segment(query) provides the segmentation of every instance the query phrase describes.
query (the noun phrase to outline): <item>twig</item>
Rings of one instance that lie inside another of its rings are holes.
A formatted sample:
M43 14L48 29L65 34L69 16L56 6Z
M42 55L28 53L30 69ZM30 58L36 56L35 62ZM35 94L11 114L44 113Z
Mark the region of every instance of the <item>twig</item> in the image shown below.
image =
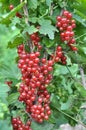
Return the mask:
M86 101L86 99L76 98L75 99L75 100Z
M82 81L82 85L86 91L86 81L84 71L78 60L77 61L77 62L80 72ZM77 56L77 52L75 52L76 56ZM77 57L75 58L77 59Z
M47 15L48 13L48 8L45 13L41 16L38 18L40 19Z
M52 3L49 9L49 15L52 16L53 14L53 5ZM47 49L45 48L44 56L46 59L47 60L49 55ZM46 12L42 17L46 15L48 12ZM47 9L47 11L48 11L48 10Z
M57 5L55 6L54 6L53 10L54 10L59 6Z
M50 9L50 16L54 15L53 14L53 4L51 4Z
M33 120L32 116L25 110L23 111L27 114L31 121Z
M68 66L66 65L67 70L69 71L70 75L73 80L81 85L84 85L82 83L73 77L71 72Z
M86 35L86 33L83 34L78 37L74 39L76 40L79 39L84 36Z
M28 17L29 13L28 15L28 9L26 3L23 8L25 17L25 23L28 24L29 24Z
M27 5L26 3L23 8L25 19L25 21L26 25L30 25L28 18L29 15ZM33 53L33 48L31 40L29 38L29 41L27 41L28 46L29 45L31 53L32 51ZM24 2L22 1L24 0L20 0L20 3ZM27 34L28 36L28 33Z
M66 113L56 107L54 107L56 106L51 104L51 106L66 116L70 118L76 122L80 124L86 128L86 124L85 126L81 121L78 120Z
M29 15L28 12L27 4L25 4L23 8L25 18L25 22L28 26L29 23L28 16ZM22 1L24 0L20 0L20 3L24 2Z
M84 71L82 67L80 65L80 71L82 82L84 88L86 89L86 83Z

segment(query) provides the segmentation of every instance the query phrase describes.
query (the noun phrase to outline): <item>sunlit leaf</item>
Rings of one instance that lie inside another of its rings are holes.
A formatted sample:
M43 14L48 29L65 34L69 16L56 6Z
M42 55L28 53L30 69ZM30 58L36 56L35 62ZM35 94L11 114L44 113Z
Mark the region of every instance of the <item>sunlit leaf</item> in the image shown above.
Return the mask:
M54 39L54 34L56 30L57 32L57 29L52 25L50 20L43 20L45 19L39 21L40 26L41 24L39 31L41 34L48 35L50 39Z

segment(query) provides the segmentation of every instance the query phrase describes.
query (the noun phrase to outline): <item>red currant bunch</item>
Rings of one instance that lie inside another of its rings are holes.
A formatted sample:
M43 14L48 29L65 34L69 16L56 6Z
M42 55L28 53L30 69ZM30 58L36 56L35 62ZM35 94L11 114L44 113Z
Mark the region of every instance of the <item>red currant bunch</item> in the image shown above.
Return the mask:
M42 48L43 47L39 44L40 40L40 36L39 38L38 33L34 33L30 35L30 37L34 45L37 46L38 50L41 50Z
M49 119L49 115L51 114L50 107L47 105L43 107L43 106L39 104L40 105L33 105L31 109L32 114L31 115L37 122L42 123L44 119L47 120ZM40 98L39 100L40 102L42 98Z
M74 38L74 34L73 30L76 26L75 20L72 19L72 15L69 11L65 10L64 10L62 14L62 15L57 17L57 21L56 25L59 29L61 33L60 34L61 39L63 42L67 42L66 43L70 48L71 50L76 51L77 51L77 48L74 46L73 46L76 42Z
M40 58L40 52L35 50L35 52L29 52L31 53L26 52L23 44L20 44L18 48L18 57L19 55L18 67L21 71L22 76L21 79L22 81L20 85L19 91L20 95L19 97L19 101L24 102L26 106L26 111L30 114L33 119L38 122L41 123L45 120L48 120L49 116L51 113L49 106L50 102L50 96L48 92L46 87L50 82L52 79L52 75L51 73L53 69L53 64L54 64L53 60L49 59L50 60L46 60L46 58ZM39 42L37 34L36 33L34 37L32 37L34 35L31 35L31 37L33 43L37 42L39 45ZM35 109L36 106L37 112ZM39 46L38 44L37 46ZM38 50L38 47L37 48Z
M15 118L12 118L12 122L13 130L32 130L30 127L30 121L29 121L25 124L23 124L23 123L19 117Z
M59 44L56 49L56 50L55 54L56 52L54 59L55 62L60 62L65 65L67 64L66 60L67 58L64 54L61 46Z

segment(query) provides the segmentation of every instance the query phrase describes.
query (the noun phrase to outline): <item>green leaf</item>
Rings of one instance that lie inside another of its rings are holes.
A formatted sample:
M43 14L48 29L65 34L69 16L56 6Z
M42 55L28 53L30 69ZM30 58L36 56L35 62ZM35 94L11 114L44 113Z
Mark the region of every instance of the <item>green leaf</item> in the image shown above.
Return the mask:
M53 124L57 123L56 122L56 119L53 114L53 110L50 116L48 121Z
M63 75L68 74L68 70L67 70L66 66L62 66L62 65L55 64L54 69L55 67L54 76L57 76L61 74Z
M6 92L9 92L10 89L9 89L8 85L0 83L0 97L7 97L8 93Z
M80 10L75 9L75 13L79 15L81 17L86 20L86 15L85 15L79 11Z
M12 126L10 125L9 124L9 120L3 120L5 121L1 120L0 121L0 130L7 130L5 129L10 130L12 130Z
M25 29L25 31L29 33L30 34L32 34L38 31L37 27L36 29L35 26L31 25L33 26L27 26Z
M58 75L66 75L66 74L70 74L70 72L71 72L72 75L74 76L76 76L78 70L78 65L77 64L74 64L69 67L67 67L62 65L55 64L55 71L54 71L54 76L58 76ZM71 71L69 72L69 71Z
M72 105L74 101L73 96L70 96L67 101L66 103L61 102L61 110L64 110L71 109Z
M7 26L3 24L0 24L0 44L1 44L5 43L3 44L10 42L8 41L12 41L16 35L17 36L19 33L20 35L20 30L14 26L7 28Z
M46 45L47 48L53 47L55 45L55 41L54 40L50 40L49 38L44 37L42 41L44 45Z
M86 13L86 0L76 0L73 4L72 6L76 9L83 13L84 14L86 14L85 11Z
M50 39L54 39L54 34L56 30L58 32L56 28L52 25L51 26L51 21L49 20L40 19L39 22L39 23L41 26L39 30L40 34L48 35Z
M46 4L50 7L52 2L52 0L46 0Z
M0 13L2 13L6 10L8 10L9 6L10 5L8 0L0 0Z
M19 18L15 16L14 18L13 16L12 23L11 22L12 26L15 26L16 24L20 24L20 19Z
M7 14L3 15L3 17L1 21L0 22L1 23L7 23L5 22L9 20L14 16L15 16L16 11L17 12L25 5L26 1L23 2L16 7Z
M9 48L13 48L18 46L19 44L23 43L24 40L23 37L18 36L12 41L14 42L9 42L8 45Z
M70 52L68 55L71 57L72 61L72 62L77 63L86 63L85 53L84 56L82 56L83 54L81 50L80 51L80 52L76 54ZM79 53L80 53L80 54L79 55ZM74 71L74 70L73 69L73 71Z
M41 124L35 123L37 122L32 122L31 124L31 128L34 130L52 130L53 126L54 125L47 122L45 122Z
M59 108L60 106L58 98L58 96L57 96L53 93L52 92L51 97L50 101L51 99L51 104L56 105L54 106Z
M28 3L29 8L33 9L37 9L38 4L38 0L29 0Z
M56 128L55 130L57 130L58 126L59 127L64 124L67 124L68 122L68 121L63 114L60 113L59 117L56 119L56 125L53 127Z
M0 24L0 44L7 43L5 42L9 40L7 38L9 35L9 30L6 25L2 24Z
M53 104L51 105L53 110L50 118L53 119L54 123L54 126L52 130L58 130L56 129L60 127L60 125L68 123L68 119L59 111L58 107L57 107Z
M18 100L19 94L18 92L14 93L13 93L8 96L7 100L9 105L13 104Z
M78 44L79 53L81 57L85 58L86 56L86 47L81 46L83 45L79 46Z
M29 21L33 23L35 23L39 20L38 19L37 17L33 17L29 18Z
M20 34L20 30L14 26L13 26L11 30L10 31L8 39L8 42L13 40L15 37L16 36L19 34Z
M17 65L12 62L10 67L9 64L7 66L6 63L0 71L0 73L1 77L5 80L8 79L13 80L11 79L19 81L17 80L19 80L21 75L19 70L17 66ZM11 62L11 61L10 60L10 62Z
M15 6L19 5L20 1L18 0L15 2L15 0L9 0L10 4L13 4Z
M82 87L79 83L75 83L75 87L76 87L81 96L86 98L86 91L83 86Z
M16 99L15 106L18 108L25 109L23 102L21 102L17 100Z
M78 71L78 65L76 64L71 65L70 67L68 67L70 71L73 76L76 76Z
M84 18L80 16L82 15L78 15L76 12L73 16L74 19L75 17L75 20L82 24L85 28L86 26L86 19L82 19Z

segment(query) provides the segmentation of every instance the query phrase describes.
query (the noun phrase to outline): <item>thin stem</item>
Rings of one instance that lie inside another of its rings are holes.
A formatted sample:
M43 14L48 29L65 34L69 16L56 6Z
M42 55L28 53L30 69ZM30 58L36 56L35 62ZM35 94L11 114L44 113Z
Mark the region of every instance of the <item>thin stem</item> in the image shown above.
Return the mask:
M83 87L86 89L86 83L84 71L82 67L80 65L80 72L82 80Z
M80 70L81 78L82 79L82 85L84 87L84 89L86 89L86 79L85 79L85 74L84 74L84 71L80 63L79 63L79 61L77 60L77 64L78 64L79 70ZM77 57L77 52L75 52L76 56ZM76 58L77 59L77 58Z
M59 6L57 5L58 6L54 6L53 10L54 10Z
M47 15L48 13L48 8L45 13L46 14L44 14L38 18L40 19Z
M73 77L71 72L68 66L66 64L66 67L70 74L72 79L76 82L80 84L81 85L82 85L80 81L78 81Z
M29 113L25 110L23 111L27 114L31 121L33 120L33 119Z
M28 15L28 9L26 3L23 8L24 13L25 17L25 23L28 24L29 24L28 17L29 13Z
M71 72L68 66L66 64L66 67L69 72L71 76L71 78L75 80L74 77L73 77Z
M75 39L75 40L79 39L85 35L86 35L86 33L85 33L80 36L76 38Z
M50 9L50 16L54 15L53 14L53 4L51 4Z
M75 100L86 101L86 99L76 98L75 99Z
M28 17L29 16L27 4L25 4L23 8L24 15L25 17L25 21L26 25L30 25ZM33 53L33 48L31 40L29 39L27 42L28 46L29 45L31 53L32 51ZM20 0L21 4L23 1L24 0ZM27 34L28 36L28 33Z
M56 105L51 105L52 107L56 109L56 110L60 112L71 119L80 124L86 128L86 124L85 126L81 121L78 120L66 113L56 107L54 106Z

